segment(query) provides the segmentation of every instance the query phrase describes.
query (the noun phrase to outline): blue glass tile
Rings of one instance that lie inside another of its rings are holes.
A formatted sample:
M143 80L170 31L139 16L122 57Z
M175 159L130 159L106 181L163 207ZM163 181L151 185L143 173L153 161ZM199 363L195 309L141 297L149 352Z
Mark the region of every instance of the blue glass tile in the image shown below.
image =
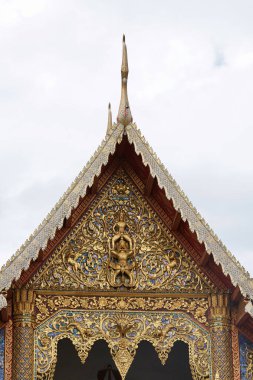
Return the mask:
M5 345L5 335L3 327L1 330L0 328L0 380L4 380L4 363Z
M242 335L240 333L239 338L240 356L240 364L241 380L248 380L246 376L247 364L247 360L246 355L247 351L247 347L252 350L253 350L253 343L251 342L246 338Z

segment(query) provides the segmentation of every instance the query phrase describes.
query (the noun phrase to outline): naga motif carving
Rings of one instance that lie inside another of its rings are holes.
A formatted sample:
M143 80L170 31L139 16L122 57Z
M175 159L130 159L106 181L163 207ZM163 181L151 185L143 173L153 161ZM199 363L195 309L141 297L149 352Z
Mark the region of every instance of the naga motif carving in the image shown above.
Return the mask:
M157 291L184 292L210 292L211 285L205 277L199 273L197 267L190 259L145 201L126 175L123 170L119 170L95 201L90 209L73 229L61 245L56 250L27 286L37 289L46 289L87 290L92 289L103 290L128 289L142 291L153 290Z
M35 354L36 375L35 380L53 379L54 369L57 357L57 344L60 339L67 337L72 341L83 364L84 363L94 342L100 339L104 339L107 342L113 358L118 369L124 379L135 356L140 341L145 340L149 341L154 347L163 365L168 358L169 353L175 341L181 340L188 344L189 348L189 358L192 375L194 380L206 380L210 378L210 366L209 362L210 352L210 344L208 331L194 322L190 317L183 313L161 312L123 312L70 310L66 311L62 310L36 328L35 332L36 356Z

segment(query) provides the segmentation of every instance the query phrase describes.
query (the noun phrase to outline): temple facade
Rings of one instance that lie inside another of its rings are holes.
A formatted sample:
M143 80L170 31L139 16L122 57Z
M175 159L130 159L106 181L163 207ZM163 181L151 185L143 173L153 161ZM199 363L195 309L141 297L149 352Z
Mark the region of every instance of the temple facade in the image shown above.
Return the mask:
M98 368L95 377L82 376L88 380L109 378L124 379L150 378L145 369L149 365L146 352L139 361L143 345L147 344L158 368L165 368L164 378L182 380L253 380L253 282L248 273L218 238L185 195L160 161L133 121L127 95L128 65L126 44L123 37L123 52L121 74L121 97L117 120L113 125L110 105L108 116L108 124L105 138L90 160L46 218L0 271L0 380L62 380L71 378L59 374L62 354L59 348L62 342L69 341L76 351L83 370L91 364L90 356L99 342L105 345L112 362L112 367ZM179 348L172 361L172 352L180 341L186 349L186 355ZM186 376L179 370L185 363L188 367ZM177 372L172 368L177 359L181 363ZM77 370L72 369L71 379L78 379ZM94 355L94 361L103 359L103 354ZM162 377L154 369L153 377ZM136 371L138 361L142 376Z

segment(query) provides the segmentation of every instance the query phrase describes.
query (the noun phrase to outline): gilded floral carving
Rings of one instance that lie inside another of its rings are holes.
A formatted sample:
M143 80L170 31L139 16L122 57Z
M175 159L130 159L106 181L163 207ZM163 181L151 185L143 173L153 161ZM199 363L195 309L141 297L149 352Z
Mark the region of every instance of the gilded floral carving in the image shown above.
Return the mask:
M38 295L35 302L36 312L36 323L39 324L56 312L62 309L77 309L100 310L116 310L121 311L125 310L158 311L164 310L165 311L183 311L189 313L200 323L207 325L207 319L206 315L208 307L208 302L206 298L175 298L157 297L153 298L149 297L101 297L103 296L96 297L94 296L90 297L60 296L52 295L50 296Z
M205 380L210 378L210 366L209 362L210 352L210 344L208 331L196 323L187 314L176 312L124 312L69 310L62 310L37 327L35 331L36 354L35 358L36 368L36 379L49 379L49 374L53 377L53 372L57 357L57 343L60 339L68 337L74 344L81 360L84 363L92 346L96 340L103 339L107 342L116 365L124 379L135 356L138 345L141 340L147 340L153 345L163 365L168 358L169 353L175 341L180 340L186 342L189 346L189 356L192 375L194 380Z
M114 177L100 195L90 211L84 216L49 260L40 270L30 284L37 289L84 289L113 290L128 289L142 291L152 290L159 291L168 290L172 292L209 292L210 285L206 278L201 274L182 248L177 243L173 237L146 203L124 172L120 170Z

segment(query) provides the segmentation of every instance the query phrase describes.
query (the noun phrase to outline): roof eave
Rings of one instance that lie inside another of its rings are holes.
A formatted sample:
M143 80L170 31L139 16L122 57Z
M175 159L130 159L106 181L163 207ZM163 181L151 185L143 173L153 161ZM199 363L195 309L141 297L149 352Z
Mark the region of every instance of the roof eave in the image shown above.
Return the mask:
M40 249L45 249L49 240L54 238L56 231L62 227L65 218L69 217L72 210L78 206L80 198L85 196L88 187L92 186L95 176L99 176L103 165L107 164L110 155L114 153L116 148L117 143L121 142L125 133L130 143L134 145L135 152L141 155L144 165L148 165L152 176L157 178L158 184L165 192L168 199L171 199L176 210L179 211L183 220L188 222L191 231L196 233L199 242L204 244L208 254L212 254L217 265L221 265L224 274L229 275L234 286L238 285L243 296L253 298L253 285L249 275L232 254L227 249L214 233L189 200L166 169L135 125L132 123L125 127L121 124L114 124L97 150L87 164L41 224L8 262L1 268L0 275L0 290L8 290L14 280L18 280L23 270L27 270L32 260L36 260L38 256Z

